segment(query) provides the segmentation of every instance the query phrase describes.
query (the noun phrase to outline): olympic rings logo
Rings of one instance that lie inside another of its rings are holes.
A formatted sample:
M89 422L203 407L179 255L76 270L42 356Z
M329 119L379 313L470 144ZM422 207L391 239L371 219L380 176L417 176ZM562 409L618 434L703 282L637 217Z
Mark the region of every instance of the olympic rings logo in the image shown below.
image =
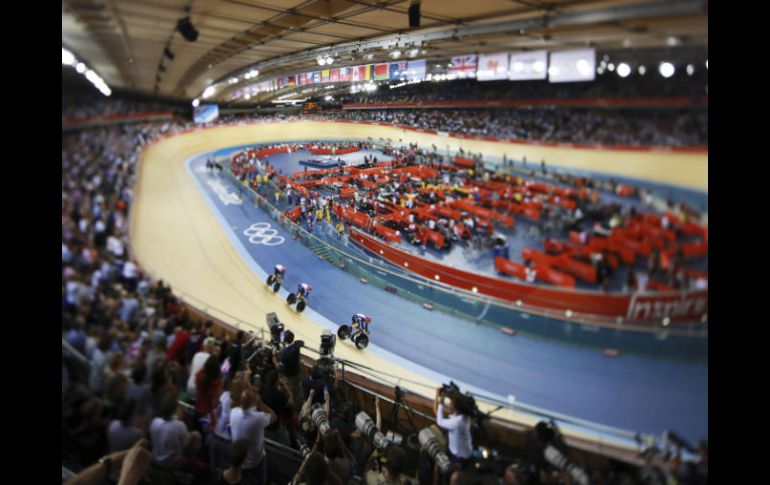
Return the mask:
M250 244L260 244L268 246L274 246L282 244L284 241L284 237L278 235L277 231L271 227L269 223L263 222L259 222L253 224L242 232L244 235L248 236Z

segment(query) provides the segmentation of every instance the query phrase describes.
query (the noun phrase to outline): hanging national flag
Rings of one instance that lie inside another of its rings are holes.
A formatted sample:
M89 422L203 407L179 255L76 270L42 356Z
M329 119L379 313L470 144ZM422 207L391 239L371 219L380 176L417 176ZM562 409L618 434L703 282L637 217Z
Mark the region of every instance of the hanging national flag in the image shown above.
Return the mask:
M477 68L477 57L474 53L473 55L456 56L451 58L450 72L455 73L459 78L471 77L475 77Z
M321 83L328 83L329 81L329 77L330 71L328 70L322 70L321 73Z
M339 81L343 82L350 81L352 76L352 69L349 67L343 67L339 69Z
M321 83L321 75L320 71L314 71L312 74L312 83L317 84Z
M389 77L389 67L387 63L382 64L378 64L374 65L374 80L387 80Z
M360 68L365 66L356 66L351 69L351 81L359 81L360 79L360 72L361 72Z
M363 81L371 80L372 78L372 74L373 66L374 65L371 64L367 65L361 66L359 67L360 73L359 72L360 77L360 80Z
M407 79L411 80L416 79L424 79L426 76L426 60L422 59L424 60L410 61L407 64Z
M400 80L401 78L406 76L407 67L407 63L404 61L401 62L389 63L389 80Z
M296 80L294 75L288 77L288 86L291 87L295 87L296 85Z
M339 80L339 68L335 68L330 70L330 74L329 78L330 82L338 82Z
M508 67L509 57L508 53L497 53L499 54L481 55L479 59L479 65L477 71L476 76L479 81L496 80L508 79Z

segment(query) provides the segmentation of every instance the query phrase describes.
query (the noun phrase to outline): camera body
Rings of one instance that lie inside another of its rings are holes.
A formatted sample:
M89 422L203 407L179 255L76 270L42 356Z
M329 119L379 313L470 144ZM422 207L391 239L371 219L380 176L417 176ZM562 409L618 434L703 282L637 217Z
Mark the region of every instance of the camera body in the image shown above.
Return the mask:
M464 394L460 391L459 387L452 381L448 384L441 384L440 396L451 399L456 410L460 413L473 418L474 427L480 428L487 416L479 410L474 397L468 393Z
M320 350L319 352L322 357L332 356L336 345L336 336L328 330L324 330L321 336Z

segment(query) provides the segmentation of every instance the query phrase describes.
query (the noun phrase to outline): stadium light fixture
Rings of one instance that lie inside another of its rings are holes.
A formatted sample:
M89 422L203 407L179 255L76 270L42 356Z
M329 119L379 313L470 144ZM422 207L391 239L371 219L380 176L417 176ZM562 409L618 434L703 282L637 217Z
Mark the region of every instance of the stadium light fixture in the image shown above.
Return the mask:
M646 67L644 65L640 65L638 68L638 72L641 76L645 75L646 71Z
M198 100L197 98L192 101L192 106L194 107L198 107L200 103L199 98Z
M590 73L591 69L589 65L587 60L583 59L580 59L577 63L576 65L579 72L584 76L588 76Z
M208 86L204 91L201 97L205 99L211 97L215 92L215 88L212 86Z
M665 78L669 78L674 75L675 71L675 69L674 65L668 62L664 62L659 65L659 73Z
M84 63L81 62L76 65L76 70L79 74L83 74L86 70L86 67Z
M705 62L705 66L708 71L708 58Z
M615 70L615 66L614 63L609 63L607 66L607 70L611 72L613 72Z
M617 73L621 78L625 78L629 76L631 72L631 69L629 65L625 63L620 63L617 68Z
M67 65L71 65L75 64L76 60L74 55L68 50L62 47L62 64Z
M402 53L399 49L395 49L390 52L390 56L395 59L397 59L401 57Z
M689 63L686 67L686 71L689 76L692 76L694 73L694 65L690 64Z

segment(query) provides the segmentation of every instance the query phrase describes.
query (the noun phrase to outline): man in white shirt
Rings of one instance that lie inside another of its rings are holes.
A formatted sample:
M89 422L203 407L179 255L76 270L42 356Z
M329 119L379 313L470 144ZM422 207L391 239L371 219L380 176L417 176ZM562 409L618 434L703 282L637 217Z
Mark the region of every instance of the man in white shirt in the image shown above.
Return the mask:
M233 442L243 438L249 441L249 451L241 469L245 484L267 485L267 464L265 459L264 436L264 429L278 420L276 413L264 403L258 393L248 389L242 392L241 406L232 409L230 415L231 438ZM266 412L257 412L258 407Z
M454 396L450 399L444 398L440 388L437 393L434 407L436 411L436 418L438 426L444 429L448 430L448 446L450 457L452 461L460 464L464 467L470 462L473 450L471 431L471 423L470 410L464 396Z

